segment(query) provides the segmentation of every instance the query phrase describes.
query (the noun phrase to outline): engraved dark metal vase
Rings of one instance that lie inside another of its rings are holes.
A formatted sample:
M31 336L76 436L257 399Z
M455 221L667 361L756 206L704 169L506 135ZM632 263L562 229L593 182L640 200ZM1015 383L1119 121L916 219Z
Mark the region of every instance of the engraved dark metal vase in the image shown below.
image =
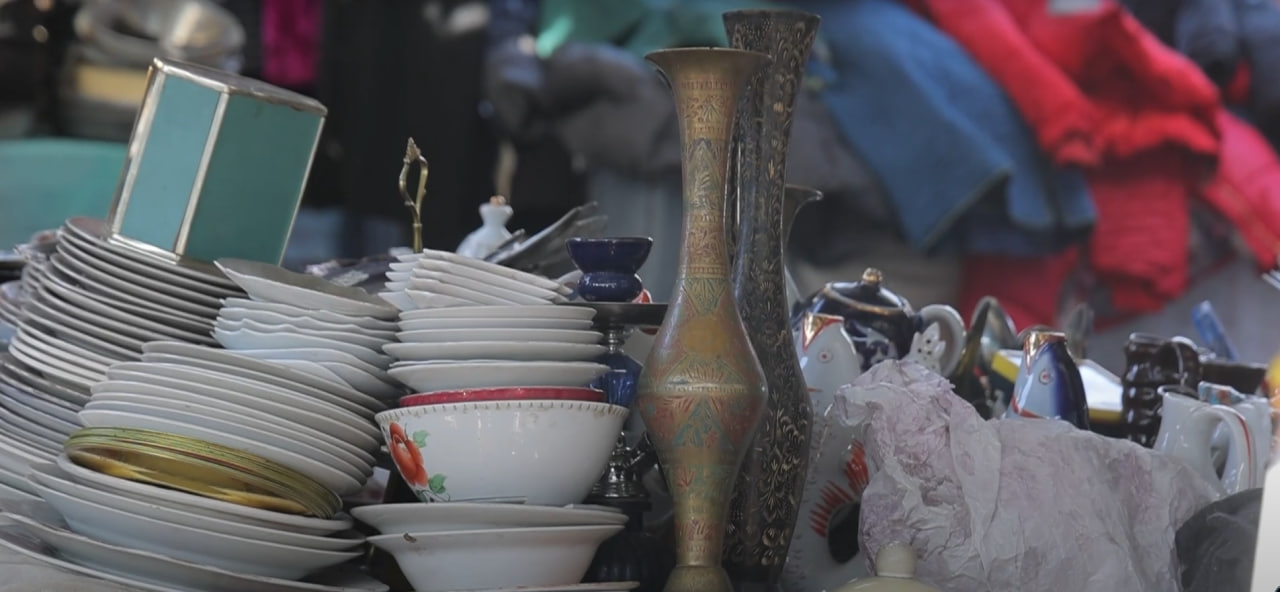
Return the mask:
M766 400L765 381L733 297L725 220L726 179L735 114L749 79L771 60L764 54L731 49L687 48L657 51L646 56L668 81L674 94L681 135L684 220L680 262L670 307L640 376L636 406L654 444L673 503L677 563L664 588L668 592L733 592L733 586L721 564L730 495L742 461L758 425Z
M776 590L792 537L806 474L813 411L793 342L784 255L790 215L785 176L794 105L799 94L820 20L815 14L787 10L743 10L723 14L730 47L768 54L774 60L751 80L736 123L731 163L730 201L737 204L736 254L734 258L734 293L756 355L767 377L768 397L765 412L736 482L726 540L725 565L738 590Z

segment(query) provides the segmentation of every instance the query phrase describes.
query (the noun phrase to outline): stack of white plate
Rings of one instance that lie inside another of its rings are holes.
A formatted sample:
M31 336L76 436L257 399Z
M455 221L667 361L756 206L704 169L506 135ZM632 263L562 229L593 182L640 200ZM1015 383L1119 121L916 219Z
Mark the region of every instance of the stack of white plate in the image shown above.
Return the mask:
M159 340L214 344L209 335L221 298L241 296L242 292L215 269L109 235L102 221L73 217L59 230L57 250L46 265L33 268L24 276L25 287L32 295L23 308L25 314L9 347L13 357L51 381L82 393L105 376L105 369L114 362L139 359L144 342Z
M145 429L198 439L254 454L305 474L342 497L360 491L373 472L375 460L372 454L381 446L381 435L373 420L375 413L387 407L380 401L349 387L275 364L215 348L175 342L148 342L141 361L113 365L107 372L107 380L94 385L92 399L78 414L84 426Z
M378 295L400 310L405 311L443 307L485 305L534 305L564 302L572 290L551 279L502 266L444 251L426 250L419 253L399 255L387 274L386 290Z
M241 260L220 260L216 263L250 298L229 298L224 301L213 331L214 338L224 347L250 357L272 362L380 399L393 399L403 394L402 388L385 372L393 360L383 353L382 347L395 339L397 311L381 300L357 288L340 286L317 277L292 272L276 266Z
M53 463L36 463L21 486L26 493L22 503L3 503L10 524L0 527L0 545L34 561L141 590L160 591L179 589L219 592L370 592L387 590L386 586L352 572L323 571L361 555L362 536L349 532L353 522L346 516L330 519L311 518L263 510L120 479L77 466L63 456ZM0 474L7 486L13 476ZM43 545L29 544L31 538Z
M582 387L608 370L607 366L593 362L607 350L600 342L603 334L590 329L595 311L591 308L568 305L564 306L495 305L436 308L401 312L399 324L398 343L387 344L383 349L398 361L391 365L390 374L418 393L471 388L509 387Z
M0 466L15 468L57 456L67 436L82 426L77 413L89 400L92 386L107 377L107 368L116 362L140 360L144 342L162 340L198 344L217 344L210 336L220 299L244 294L212 265L183 260L179 256L110 235L103 221L73 217L56 234L56 243L46 241L38 245L20 283L6 283L0 290L0 318L16 327L5 353L0 354Z

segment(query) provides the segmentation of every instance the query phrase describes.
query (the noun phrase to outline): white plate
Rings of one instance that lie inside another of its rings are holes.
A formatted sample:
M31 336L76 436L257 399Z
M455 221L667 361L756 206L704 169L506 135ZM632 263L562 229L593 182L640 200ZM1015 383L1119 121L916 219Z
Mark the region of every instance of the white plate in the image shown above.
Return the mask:
M229 290L238 290L237 286L223 275L216 267L209 263L184 259L174 253L147 244L129 240L112 234L105 221L90 218L76 217L67 220L64 227L70 231L90 240L105 250L146 267L159 270L166 278L175 275L185 277L204 284L209 284Z
M364 361L345 352L330 349L318 348L300 348L296 349L278 349L240 350L234 353L261 361L301 360L322 363L341 363L355 368L385 382L396 383L385 370Z
M376 375L356 366L344 362L322 361L314 362L327 371L337 376L345 383L362 392L380 399L397 398L405 394L401 385L380 369Z
M327 331L312 329L308 329L282 324L266 324L250 319L233 320L220 318L215 322L215 328L228 332L235 332L244 329L259 333L290 334L304 335L333 340L374 350L378 350L391 339L372 336L358 332Z
M118 511L150 518L162 522L260 541L309 549L332 551L345 551L363 543L365 537L330 537L295 533L190 513L169 507L151 504L132 497L108 491L102 491L76 482L67 474L51 462L32 466L30 477L37 486L50 489L62 494L104 506Z
M214 262L216 266L255 300L290 303L298 307L332 311L353 316L369 316L382 319L394 319L397 312L379 299L360 288L341 286L319 277L292 272L281 267L264 263L237 259L221 259Z
M171 590L175 586L190 592L367 592L388 590L385 586L369 584L367 578L361 579L356 587L336 587L248 575L170 558L159 554L135 550L100 542L54 525L43 524L25 516L8 515L23 531L32 536L81 568L80 572L95 575L104 572L118 578L129 578L151 584L155 590ZM51 554L41 554L45 559L53 559Z
M351 389L319 379L261 359L219 349L172 342L153 342L143 346L143 359L184 364L257 381L323 398L317 391L324 391L352 401L364 407L377 411L386 407L382 404Z
M609 370L610 366L587 362L499 362L469 361L407 364L391 368L388 372L417 392L425 392L471 388L507 387L516 386L583 387Z
M555 526L623 525L629 518L621 512L599 509L569 508L527 505L457 502L424 504L412 503L378 504L358 507L350 510L353 517L385 534L409 532L442 532Z
M127 348L140 349L142 343L155 340L171 340L175 338L164 333L100 315L57 298L48 288L41 288L36 300L61 315L65 323L73 319L83 322L87 326L97 328L100 333L94 333L104 339ZM116 336L120 339L113 340L108 336Z
M31 464L50 461L57 456L35 447L7 434L0 434L0 467L14 473L25 475L28 471Z
M628 592L641 586L639 582L603 582L601 583L586 583L561 586L552 586L548 587L540 586L523 586L511 588L488 589L484 590L452 591L449 592Z
M99 352L112 358L125 360L136 359L139 355L141 341L116 334L76 318L70 317L47 307L39 300L34 300L28 303L29 316L26 322L34 322L42 325L46 332L51 332L62 338Z
M47 271L49 282L59 282L71 286L84 295L108 306L118 307L133 314L191 332L207 331L212 326L213 316L194 315L185 311L174 309L124 293L96 282L74 271L58 255L54 258Z
M552 280L538 275L520 271L515 269L477 259L462 256L451 252L435 250L425 250L418 254L413 254L396 257L401 261L417 261L422 259L437 260L526 283L546 289L563 293L564 287L557 284Z
M388 329L373 329L350 323L335 323L304 316L290 316L267 310L259 310L235 306L224 306L219 313L218 320L237 321L249 320L268 325L286 325L297 328L318 331L325 331L364 335L385 340L392 340L396 329L394 325Z
M122 511L62 493L46 487L40 487L40 496L62 515L72 531L103 543L118 545L132 549L152 552L176 559L247 574L285 579L298 579L312 572L338 564L361 555L356 551L324 551L249 539L170 523Z
M377 460L369 453L349 443L311 428L271 414L222 401L147 384L127 381L105 381L94 386L94 395L90 405L107 402L121 402L145 405L203 416L213 419L243 423L244 427L260 430L274 430L288 438L295 438L300 445L317 447L356 466L372 466Z
M342 325L354 325L374 331L393 331L397 328L395 322L362 315L348 315L326 310L307 309L289 304L238 298L228 298L223 301L223 307L256 311L268 312L287 317L294 318L299 317L313 319L321 322Z
M560 286L553 281L530 274L534 281L513 278L481 270L477 268L456 264L441 260L424 257L418 261L416 266L409 271L409 277L429 277L423 273L441 273L525 294L547 300L556 300L563 296Z
M421 282L435 282L467 289L477 293L485 294L511 302L521 304L537 305L562 299L559 295L552 291L542 289L527 285L518 290L445 272L431 271L423 269L418 269L412 272L412 277L408 281L410 289L422 289L430 291L429 287L420 287Z
M25 476L25 472L21 474L7 469L0 468L0 484L4 485L36 497L38 499L39 494L29 479Z
M279 402L268 400L252 395L207 385L202 383L160 376L152 373L113 368L108 373L109 382L118 381L135 382L164 388L173 396L180 396L185 401L212 405L211 400L223 402L224 408L231 409L242 407L272 414L281 419L297 423L348 443L362 450L369 451L376 450L381 444L381 435L372 436L365 430L348 421L325 414L318 414L292 405L288 402ZM102 388L103 382L93 388Z
M157 280L147 276L113 264L88 252L81 245L71 241L65 241L59 243L58 252L67 258L87 269L95 270L100 273L129 283L138 289L148 292L155 298L172 298L203 307L215 309L219 306L219 297L226 294L221 294L217 296L186 288L180 285Z
M63 362L27 348L21 338L21 332L9 344L8 353L23 363L37 370L48 379L78 390L88 390L99 378L87 375Z
M402 332L396 334L400 342L407 343L454 343L484 341L542 342L578 343L583 344L597 344L604 338L600 332L584 330L528 329L437 329Z
M242 295L244 293L222 275L202 274L199 279L171 271L176 267L171 265L144 263L117 253L117 247L98 236L93 236L87 228L78 225L79 221L72 219L59 231L59 239L73 243L87 253L110 264L114 267L124 269L156 281L214 297L226 297Z
M357 492L363 487L363 481L340 470L327 465L313 458L266 444L199 425L129 412L96 410L87 407L78 414L87 427L123 428L151 430L198 439L243 451L283 465L307 476L341 496Z
M520 304L534 306L549 303L539 299L535 299L531 302L523 296L518 299L508 298L493 291L481 291L458 285L445 283L434 279L414 279L409 282L409 287L404 291L412 297L414 292L426 293L447 296L483 305L511 305Z
M365 462L324 440L312 439L303 442L304 434L274 426L250 425L251 421L247 418L217 416L216 409L181 409L161 401L122 400L125 397L107 397L108 393L99 393L84 409L92 411L113 411L185 423L297 454L336 469L361 482L373 474L373 463Z
M70 252L65 253L60 252L54 259L55 265L60 262L62 268L74 274L91 280L94 284L107 287L117 292L126 294L157 307L181 311L200 318L216 318L217 308L217 301L213 299L213 304L209 304L209 297L202 297L194 301L188 301L178 297L145 288L133 282L135 274L120 275L106 272L86 264L78 259Z
M213 370L189 364L153 361L149 362L128 362L115 365L111 370L129 370L150 373L180 380L197 381L225 390L232 390L265 399L302 408L332 417L338 421L358 423L363 419L365 423L370 423L374 414L372 410L344 398L322 390L307 390L278 386L270 382L219 369Z
M322 385L330 388L318 388L310 382L304 384L293 380L300 374L316 380L326 380L276 361L270 364L275 367L273 374L262 373L244 366L231 366L185 356L159 353L148 353L143 356L143 362L173 364L186 366L278 387L334 404L350 411L358 408L358 415L366 418L369 412L375 412L385 409L387 405L370 395L343 381L331 381L333 385ZM279 372L289 370L288 378L281 378ZM250 358L251 363L261 360Z
M29 355L35 356L45 364L53 364L57 367L76 375L85 377L93 381L100 380L105 373L106 365L83 359L78 361L73 355L49 346L38 337L38 332L20 331L10 342L10 349L16 353L25 352Z
M20 325L23 334L51 350L55 350L58 354L68 357L71 362L91 368L100 373L105 371L105 368L119 360L103 354L78 345L70 341L57 337L51 332L47 332L38 327L37 322L25 322Z
M594 322L588 319L526 318L489 318L477 316L472 318L432 318L417 320L402 320L399 324L399 332L426 330L461 329L546 329L569 330L590 330Z
M19 387L0 381L0 404L18 415L56 431L69 433L81 428L76 413L78 409L63 401L41 394L27 392Z
M322 379L341 384L348 384L339 375L326 368L318 363L305 360L285 359L280 360L276 360L275 363Z
M471 342L428 343L390 343L383 348L386 352L401 361L464 360L557 361L582 361L593 360L607 352L608 348L602 345L548 342L537 342L477 341Z
M62 446L66 439L66 435L33 422L28 421L13 413L6 408L0 408L0 423L7 433L45 451L55 454L61 453Z
M419 307L407 293L400 291L383 291L376 293L378 297L395 307L399 311L410 311L417 310Z
M543 306L529 306L519 305L497 306L478 305L472 306L412 311L404 312L399 317L401 321L413 321L427 319L464 318L515 319L571 319L592 320L597 312L590 307L569 305Z
M412 307L404 310L439 308L484 305L481 301L474 300L464 297L427 291L407 289L396 293L406 295L412 303Z
M213 337L226 348L232 350L323 348L333 349L350 354L366 362L379 367L385 367L391 363L389 358L369 348L340 341L307 335L296 334L262 333L246 329L235 331L226 331L215 328Z
M99 296L67 284L55 276L50 276L42 286L45 291L73 306L92 314L154 333L165 335L169 339L212 344L216 343L208 334L211 326L207 323L192 323L181 318L173 317L160 321L155 320L157 313L123 302L113 302L108 304Z
M149 504L171 508L193 515L204 516L272 529L310 535L323 536L346 530L352 527L353 521L345 516L329 519L302 516L260 509L118 478L76 465L65 456L59 456L55 461L55 465L75 481L94 489L108 491L143 501Z
M11 382L16 382L32 391L45 394L63 401L78 408L89 401L89 395L85 392L60 385L45 379L11 355L0 353L0 372Z

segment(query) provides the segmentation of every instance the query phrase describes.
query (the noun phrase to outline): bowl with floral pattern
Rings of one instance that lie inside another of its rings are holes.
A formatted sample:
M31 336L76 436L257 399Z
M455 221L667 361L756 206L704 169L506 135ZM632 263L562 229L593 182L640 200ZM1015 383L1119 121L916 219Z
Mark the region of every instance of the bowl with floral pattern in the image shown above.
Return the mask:
M606 396L604 392L595 388L577 387L495 387L486 388L450 390L408 395L399 399L399 407L405 407L456 403L477 402L544 400L560 400L604 403Z
M582 502L607 465L614 444L629 411L626 407L597 402L539 399L418 405L383 411L376 416L396 468L418 498L425 502L522 498L530 505L562 506Z

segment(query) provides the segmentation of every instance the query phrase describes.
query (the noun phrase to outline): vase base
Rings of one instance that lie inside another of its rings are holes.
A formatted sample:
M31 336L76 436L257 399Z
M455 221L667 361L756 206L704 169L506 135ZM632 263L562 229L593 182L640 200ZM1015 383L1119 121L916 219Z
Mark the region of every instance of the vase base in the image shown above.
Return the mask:
M735 592L726 570L718 566L678 565L671 573L664 588L664 592Z

